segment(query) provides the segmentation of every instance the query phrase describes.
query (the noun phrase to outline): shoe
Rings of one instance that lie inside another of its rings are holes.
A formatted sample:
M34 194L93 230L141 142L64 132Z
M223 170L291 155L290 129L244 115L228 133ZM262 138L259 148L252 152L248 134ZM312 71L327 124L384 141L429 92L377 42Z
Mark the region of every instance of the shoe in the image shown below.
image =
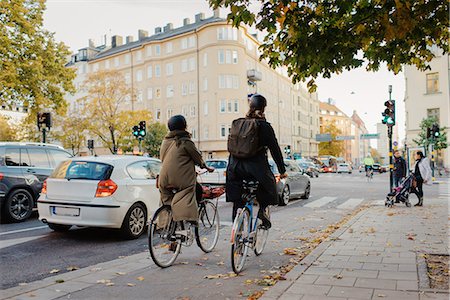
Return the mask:
M261 218L262 223L260 227L265 230L267 230L271 228L271 223L269 219L261 208L258 211L258 215L257 215L260 220Z
M417 206L422 207L423 205L423 196L421 199L420 197L418 203L413 206Z

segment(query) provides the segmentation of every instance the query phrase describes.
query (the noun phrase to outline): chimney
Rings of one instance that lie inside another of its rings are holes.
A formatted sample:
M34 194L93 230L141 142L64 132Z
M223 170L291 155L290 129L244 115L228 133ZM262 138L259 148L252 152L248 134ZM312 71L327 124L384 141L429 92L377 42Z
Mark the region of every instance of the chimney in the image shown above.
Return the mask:
M173 29L173 24L171 23L167 23L167 24L164 28L164 32L167 32Z
M199 13L195 15L195 22L197 23L205 19L204 14L205 13Z
M117 35L113 35L115 36L112 36L112 40L111 44L112 48L114 48L122 45L123 44L123 40L122 36Z
M189 25L190 23L190 19L188 18L184 18L183 21L183 26Z
M156 27L155 30L155 34L158 34L162 32L161 27Z
M89 39L88 42L89 47L91 48L95 48L95 45L93 40L91 39Z
M220 10L221 9L217 8L215 10L214 8L213 14L214 18L220 18Z
M140 29L138 31L138 38L139 40L143 40L144 38L148 37L148 31Z
M127 36L126 39L126 44L128 44L132 42L133 42L133 36L129 35L131 36Z

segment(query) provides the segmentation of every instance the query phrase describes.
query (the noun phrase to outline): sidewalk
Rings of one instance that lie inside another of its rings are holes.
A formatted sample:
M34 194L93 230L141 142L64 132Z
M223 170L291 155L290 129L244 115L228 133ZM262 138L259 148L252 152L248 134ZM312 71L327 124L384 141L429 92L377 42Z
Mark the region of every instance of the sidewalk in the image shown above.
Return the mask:
M448 196L426 200L423 208L409 208L399 204L391 209L385 208L381 202L361 212L352 220L335 233L329 241L323 243L290 272L286 276L288 280L279 282L260 299L267 300L281 299L285 300L298 299L306 300L335 299L406 299L410 300L421 299L449 299L448 290L430 289L425 254L449 254L448 233L449 207L448 208ZM417 201L413 195L413 205Z
M319 299L449 299L448 290L430 290L424 254L448 254L448 193L435 199L425 199L425 206L421 208L409 208L399 204L392 208L386 208L382 201L362 211L323 242L286 275L286 279L269 288L261 299L267 300L282 299ZM0 299L31 299L35 300L68 299L123 299L123 295L127 295L126 299L177 299L166 284L156 277L151 278L162 288L152 291L151 298L145 287L145 283L136 285L142 276L146 277L151 270L147 266L152 265L146 252L137 254L51 277L5 290L0 291ZM104 286L115 285L122 290L120 296L115 289L99 290ZM187 275L179 272L180 278Z

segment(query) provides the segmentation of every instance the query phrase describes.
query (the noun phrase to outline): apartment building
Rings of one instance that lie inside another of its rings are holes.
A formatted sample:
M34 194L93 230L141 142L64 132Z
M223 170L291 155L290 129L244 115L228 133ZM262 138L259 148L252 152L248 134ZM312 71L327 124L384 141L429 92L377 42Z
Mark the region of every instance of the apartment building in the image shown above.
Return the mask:
M430 63L430 70L424 71L419 71L413 66L404 66L405 86L405 98L404 98L406 114L406 143L408 147L413 147L417 146L414 141L420 132L420 124L422 120L431 117L436 117L438 121L440 128L445 128L448 136L448 129L450 125L450 100L449 89L450 91L449 78L450 69L449 62L449 55L441 53L443 52L434 47L433 50L436 56ZM450 168L450 152L448 148L439 153L439 165L443 164L446 168Z
M352 141L352 153L353 165L357 166L362 163L364 158L369 152L370 140L361 138L361 134L367 134L368 132L363 121L356 111L354 110L351 118L352 122L351 129L351 134L355 137Z
M147 31L139 29L137 41L130 35L125 40L120 36L112 36L111 45L98 47L92 44L75 54L69 66L77 68L78 82L89 73L107 69L119 70L135 92L129 98L129 108L134 109L145 109L151 112L154 120L164 123L173 115L182 114L187 118L188 128L199 148L206 157L227 157L226 143L231 124L234 119L244 116L248 108L247 94L257 92L263 94L268 100L266 117L275 129L281 148L290 145L293 152L303 152L310 156L317 156L317 144L313 137L319 132L318 113L318 101L316 95L307 93L304 88L293 84L284 71L271 69L266 62L259 60L258 40L244 27L234 28L215 11L212 17L207 18L201 13L196 15L193 23L187 18L183 20L183 26L176 28L170 23L163 27L157 27L154 34L149 36Z

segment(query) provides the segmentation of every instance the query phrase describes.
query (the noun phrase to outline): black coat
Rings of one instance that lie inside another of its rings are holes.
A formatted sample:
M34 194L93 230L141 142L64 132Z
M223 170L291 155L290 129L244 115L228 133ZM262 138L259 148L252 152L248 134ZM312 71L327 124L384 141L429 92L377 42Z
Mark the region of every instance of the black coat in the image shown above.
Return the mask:
M275 179L268 162L267 149L269 149L274 160L281 175L286 172L282 154L273 129L271 125L264 120L259 120L259 142L262 149L254 157L242 159L230 155L227 171L226 184L226 201L237 203L241 208L243 205L241 197L243 179L259 181L259 187L257 193L258 202L263 206L278 204L278 198Z
M402 158L404 157L397 157L399 158L394 158L394 176L398 178L401 178L406 177L407 168L406 163L406 161Z

